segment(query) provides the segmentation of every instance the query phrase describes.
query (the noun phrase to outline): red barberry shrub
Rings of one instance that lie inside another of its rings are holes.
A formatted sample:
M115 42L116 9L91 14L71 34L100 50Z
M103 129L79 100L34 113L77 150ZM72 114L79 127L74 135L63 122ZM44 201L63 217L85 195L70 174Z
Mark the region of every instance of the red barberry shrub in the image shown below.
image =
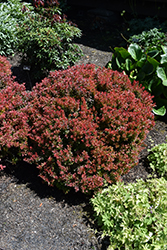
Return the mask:
M5 88L1 89L0 94L0 158L1 162L6 160L10 161L15 164L17 158L21 156L21 152L23 149L25 154L25 147L27 143L28 124L27 121L28 119L25 110L28 100L28 94L26 91L24 84L20 84L11 80L13 79L11 77L9 84ZM6 167L1 164L0 169Z
M12 79L11 78L11 74L12 74L11 70L11 66L9 62L6 58L7 57L1 56L0 57L0 89L4 88L8 83L9 81L10 83Z
M40 177L50 184L66 189L73 187L76 191L81 190L84 194L92 190L97 190L106 183L113 183L132 168L138 161L139 152L141 151L143 142L148 132L154 125L154 117L152 113L153 103L151 95L140 86L137 82L131 83L127 76L121 73L104 68L96 68L96 65L85 65L75 66L63 71L59 71L51 72L49 76L40 83L36 85L31 93L30 101L27 107L27 112L31 129L28 140L29 143L25 160L31 163L36 163L40 171Z
M5 58L7 57L1 56L0 57L0 73L6 73L7 75L11 75L12 74L11 69L11 65L7 59Z

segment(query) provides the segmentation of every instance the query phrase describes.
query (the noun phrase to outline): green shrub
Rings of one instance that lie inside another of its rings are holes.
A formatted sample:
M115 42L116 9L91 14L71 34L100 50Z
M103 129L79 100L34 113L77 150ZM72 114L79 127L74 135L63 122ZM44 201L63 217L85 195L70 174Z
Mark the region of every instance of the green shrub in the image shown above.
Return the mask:
M157 50L162 50L161 45L167 45L167 43L166 34L164 32L160 32L157 28L155 28L148 31L144 31L140 34L136 35L133 35L133 36L129 38L129 42L132 43L136 43L140 46L141 46L144 51L146 51L151 48L153 48Z
M61 15L61 9L54 7L45 8L39 8L39 13L31 15L29 19L27 19L18 27L18 31L17 35L18 39L18 44L17 49L23 53L25 57L26 64L29 64L35 73L35 77L40 79L47 75L49 71L57 69L64 69L72 65L79 59L82 54L81 50L78 45L73 44L73 38L81 36L81 31L71 23L66 20L65 16Z
M107 63L106 67L111 69L125 72L129 77L131 81L137 80L141 84L145 87L145 89L153 95L155 99L153 99L157 106L153 110L154 113L158 115L165 115L167 106L167 46L161 46L161 50L153 48L151 48L145 51L137 44L130 44L127 50L122 47L115 47L113 55L111 61Z
M18 40L17 35L17 25L19 26L27 17L28 19L28 13L33 11L33 7L30 4L26 3L21 3L20 0L8 0L8 1L0 3L0 55L4 55L6 56L12 54L14 54L16 46ZM22 12L23 5L26 10L24 13Z
M167 143L163 143L155 146L151 149L149 151L150 153L148 157L149 162L150 166L153 170L154 171L160 176L165 176L163 177L167 178Z
M102 226L103 236L110 236L110 245L108 250L146 250L158 250L167 249L167 181L163 178L159 179L154 179L145 181L141 180L137 180L137 182L126 185L122 182L119 182L115 185L110 186L95 195L91 200L95 213L95 218L97 218L99 225Z
M137 164L139 153L143 147L143 142L148 132L154 124L154 117L151 111L153 106L151 95L140 87L137 82L131 83L127 76L118 72L88 64L86 65L75 66L63 71L59 71L51 72L50 75L34 87L31 93L31 98L27 107L28 121L30 127L27 152L24 159L30 163L35 163L40 172L40 177L50 185L55 185L66 191L73 187L77 191L81 190L84 194L98 189L106 183L112 183L117 181L121 175L129 171L133 166Z

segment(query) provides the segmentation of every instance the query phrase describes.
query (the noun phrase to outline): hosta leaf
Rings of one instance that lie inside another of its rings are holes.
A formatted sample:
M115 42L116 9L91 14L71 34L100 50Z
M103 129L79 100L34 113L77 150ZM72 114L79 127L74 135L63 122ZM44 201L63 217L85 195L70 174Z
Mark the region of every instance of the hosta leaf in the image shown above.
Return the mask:
M129 52L124 48L122 47L115 47L114 50L121 55L122 58L125 59L130 56Z
M167 52L167 46L162 45L161 47L164 53L166 54Z
M142 70L146 75L150 75L154 72L154 68L152 64L147 62L142 68Z
M167 78L164 68L161 67L157 67L156 73L157 71L157 75L162 81L166 81L167 79Z
M151 50L153 51L148 51L147 54L148 55L152 58L156 57L159 53L159 51L157 50Z
M140 60L142 55L142 51L139 45L135 44L130 44L129 49L128 47L128 51L132 57L135 61L139 61Z
M163 63L167 63L167 54L163 54L165 55L161 55L161 59L160 63L163 64Z
M154 69L156 69L158 67L160 63L155 59L149 56L147 56L147 59L149 63L153 65Z

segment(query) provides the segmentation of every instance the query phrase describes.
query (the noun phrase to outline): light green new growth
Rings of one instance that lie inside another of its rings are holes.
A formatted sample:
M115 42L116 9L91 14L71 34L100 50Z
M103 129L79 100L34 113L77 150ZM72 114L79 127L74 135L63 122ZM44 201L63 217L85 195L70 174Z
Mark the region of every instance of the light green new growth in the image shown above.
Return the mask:
M137 180L137 182L126 185L122 182L119 182L115 185L109 187L98 193L91 199L98 223L103 228L103 236L110 236L110 245L108 250L154 250L158 250L167 249L167 181L163 178L145 181L141 180Z
M150 151L150 153L148 157L149 162L150 166L153 170L154 171L156 171L159 176L165 176L163 177L167 179L167 143L165 143L157 145L148 151Z

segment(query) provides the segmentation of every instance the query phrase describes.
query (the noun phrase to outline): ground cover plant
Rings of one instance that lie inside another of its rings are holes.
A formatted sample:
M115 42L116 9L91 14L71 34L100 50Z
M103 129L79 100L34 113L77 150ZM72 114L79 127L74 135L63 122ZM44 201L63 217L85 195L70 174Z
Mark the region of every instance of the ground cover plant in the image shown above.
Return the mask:
M92 204L95 211L95 217L98 221L99 225L102 226L103 234L110 237L110 245L107 250L122 250L126 249L131 250L135 249L140 250L148 249L150 250L167 249L167 237L166 239L167 231L167 181L163 177L159 179L146 180L148 181L139 180L135 183L131 183L126 185L122 182L118 182L116 185L114 184L98 193L91 199Z
M31 97L27 109L28 123L31 128L28 137L28 147L26 153L25 160L31 163L35 163L40 171L40 177L44 179L50 185L56 185L66 191L73 187L76 191L80 190L84 193L96 190L101 187L106 183L112 183L119 179L121 175L129 171L138 161L138 155L142 148L142 143L148 132L154 124L154 117L151 111L154 105L150 94L142 89L137 82L131 83L127 76L118 72L103 68L96 68L96 65L87 65L75 66L66 70L53 72L39 84L34 87L31 93Z
M153 169L154 173L155 173L159 176L162 176L167 179L167 143L163 143L155 146L149 150L150 153L148 157L150 167Z

